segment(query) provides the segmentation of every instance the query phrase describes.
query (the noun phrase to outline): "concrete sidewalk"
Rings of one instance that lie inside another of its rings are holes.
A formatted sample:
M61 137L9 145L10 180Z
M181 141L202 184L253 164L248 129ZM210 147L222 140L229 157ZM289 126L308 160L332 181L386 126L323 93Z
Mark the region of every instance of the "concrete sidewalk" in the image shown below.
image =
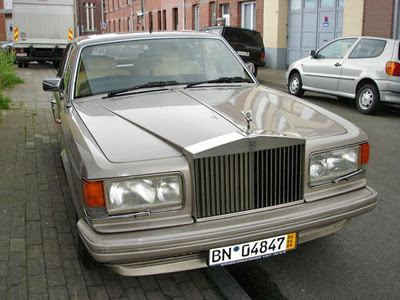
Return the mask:
M18 74L25 82L4 93L12 99L12 109L0 111L0 299L182 299L249 299L247 295L224 268L214 268L144 277L124 277L116 275L104 267L94 270L87 270L79 263L76 251L77 237L75 215L59 154L60 150L56 129L51 112L50 93L43 92L41 82L43 77L55 77L55 71L49 66L31 65L29 69L17 69Z

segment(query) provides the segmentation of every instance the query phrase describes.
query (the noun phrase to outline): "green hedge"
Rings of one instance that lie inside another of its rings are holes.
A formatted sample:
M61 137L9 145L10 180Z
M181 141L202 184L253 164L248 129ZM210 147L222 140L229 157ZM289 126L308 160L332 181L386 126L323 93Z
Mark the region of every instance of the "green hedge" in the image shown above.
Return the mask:
M12 87L19 83L23 83L24 81L16 75L15 67L14 66L15 54L6 50L2 50L0 53L0 109L5 109L9 108L10 98L3 96L2 91L5 88Z

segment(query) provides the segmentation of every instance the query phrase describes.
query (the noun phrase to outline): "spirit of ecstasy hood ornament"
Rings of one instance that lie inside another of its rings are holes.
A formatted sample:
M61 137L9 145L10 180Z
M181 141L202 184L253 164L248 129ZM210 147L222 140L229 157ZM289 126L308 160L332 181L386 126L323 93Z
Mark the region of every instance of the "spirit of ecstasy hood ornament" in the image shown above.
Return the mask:
M247 123L247 127L246 134L248 135L252 133L252 131L250 127L250 123L252 120L252 111L250 110L246 112L242 111L241 112L241 113L244 117Z

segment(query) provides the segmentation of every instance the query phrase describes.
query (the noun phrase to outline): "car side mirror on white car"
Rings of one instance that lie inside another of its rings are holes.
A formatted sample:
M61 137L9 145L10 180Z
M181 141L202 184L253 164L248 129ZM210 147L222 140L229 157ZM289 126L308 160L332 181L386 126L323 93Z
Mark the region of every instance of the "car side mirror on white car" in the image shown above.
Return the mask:
M309 55L313 57L313 58L317 58L317 52L314 50L310 50Z

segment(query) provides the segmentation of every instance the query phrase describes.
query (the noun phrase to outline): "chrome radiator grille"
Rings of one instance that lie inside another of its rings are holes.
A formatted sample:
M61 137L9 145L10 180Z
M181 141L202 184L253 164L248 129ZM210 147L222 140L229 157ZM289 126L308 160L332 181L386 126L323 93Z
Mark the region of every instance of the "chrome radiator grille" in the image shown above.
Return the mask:
M279 205L303 199L303 167L304 145L296 145L245 153L195 159L195 189L197 218L204 218Z

